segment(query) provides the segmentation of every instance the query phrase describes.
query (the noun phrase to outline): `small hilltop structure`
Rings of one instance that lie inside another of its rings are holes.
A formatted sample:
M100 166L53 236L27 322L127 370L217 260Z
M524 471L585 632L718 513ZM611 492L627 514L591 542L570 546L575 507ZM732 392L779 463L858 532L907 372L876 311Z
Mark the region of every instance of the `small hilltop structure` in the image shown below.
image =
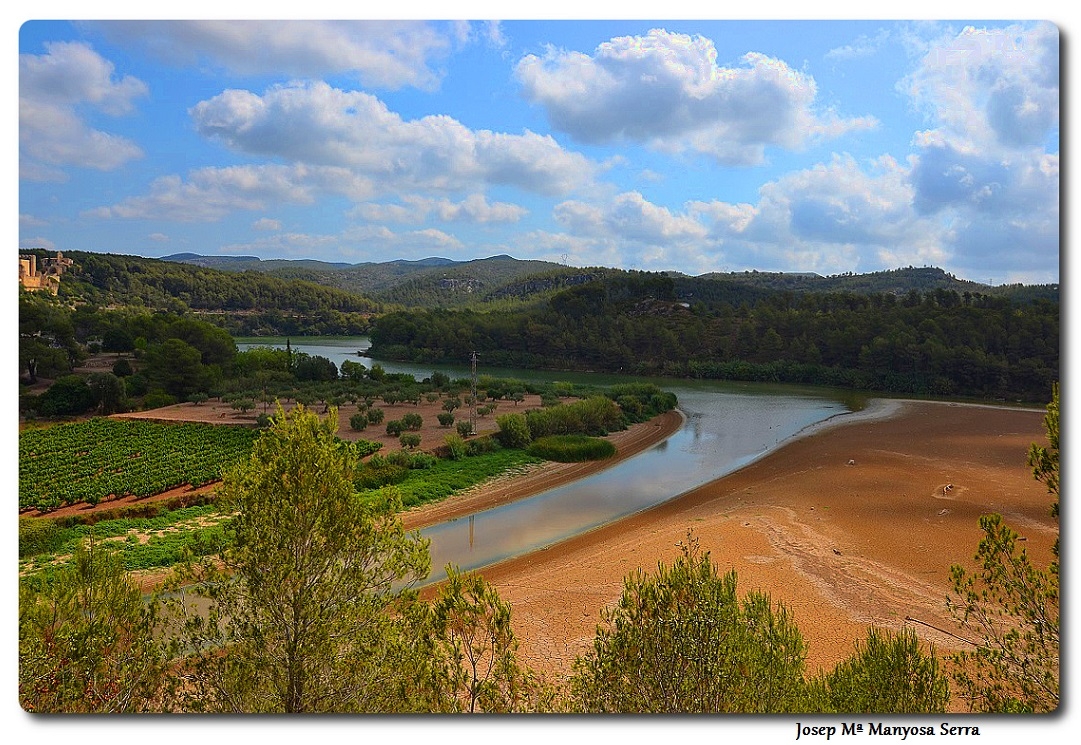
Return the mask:
M64 257L59 250L54 258L42 258L39 265L38 255L32 254L19 254L19 282L21 287L31 291L45 290L56 296L58 292L61 277L65 271L73 266L73 261Z

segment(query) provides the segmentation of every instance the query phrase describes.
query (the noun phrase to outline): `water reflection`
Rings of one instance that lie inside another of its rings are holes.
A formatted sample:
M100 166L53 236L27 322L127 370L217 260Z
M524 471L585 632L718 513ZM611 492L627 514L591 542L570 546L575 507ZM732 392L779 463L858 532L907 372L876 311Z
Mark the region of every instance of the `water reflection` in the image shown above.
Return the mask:
M678 392L690 412L683 427L665 442L597 474L545 492L530 499L508 504L421 530L422 535L430 540L433 572L430 582L443 579L443 567L450 563L469 570L545 547L577 534L663 502L751 463L810 425L847 411L843 404L815 397L773 396L694 391Z

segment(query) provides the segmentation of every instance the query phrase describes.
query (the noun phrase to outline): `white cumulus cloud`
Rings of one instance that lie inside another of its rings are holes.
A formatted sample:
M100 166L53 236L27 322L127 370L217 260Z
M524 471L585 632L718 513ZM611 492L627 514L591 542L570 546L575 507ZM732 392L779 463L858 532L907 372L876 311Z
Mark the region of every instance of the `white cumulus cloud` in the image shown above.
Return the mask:
M645 142L656 148L672 152L691 151L706 154L727 165L749 165L763 162L766 147L797 149L819 140L877 126L872 117L847 118L816 106L817 86L812 77L775 58L754 52L743 55L740 67L720 67L712 40L655 29L644 36L615 38L598 46L592 55L550 48L543 57L526 55L514 70L527 99L542 106L553 126L586 143L607 143L623 139Z
M257 211L278 204L312 204L318 195L348 193L351 189L356 197L370 193L364 184L356 184L350 174L344 174L338 169L315 169L303 167L265 165L198 169L189 174L187 180L175 175L158 178L151 185L149 194L128 198L115 205L97 208L86 214L96 218L161 219L182 222L204 222L220 220L236 210Z
M1047 22L993 29L967 27L929 43L916 68L899 86L926 116L931 128L916 133L910 173L914 208L921 214L950 224L949 243L956 269L976 277L993 268L1001 276L1057 276L1059 245L1059 29Z
M340 90L322 82L300 82L273 87L261 95L244 90L229 90L195 105L190 113L200 134L218 139L234 150L254 155L273 156L304 164L342 166L366 178L376 179L386 191L470 190L488 185L510 185L537 193L561 194L591 181L597 166L582 155L565 150L551 137L527 131L520 135L470 129L449 116L435 115L406 121L377 98L365 92Z
M612 236L620 239L660 245L672 242L700 239L706 237L707 231L699 221L689 214L675 214L666 207L655 204L647 200L639 192L626 192L618 195L608 203L598 206L578 201L567 201L557 205L552 213L558 223L578 234L598 236Z
M915 71L898 86L928 116L938 135L959 151L995 152L1044 147L1048 138L1057 134L1059 123L1059 30L1049 22L1028 26L1017 25L999 29L967 28L931 43Z
M367 86L396 89L407 85L429 90L438 86L441 76L436 64L450 52L453 29L443 31L429 23L418 21L368 20L362 21L296 20L148 20L144 21L114 21L95 24L108 38L144 49L174 64L186 66L209 63L240 74L282 74L298 77L319 77L331 75L351 75Z
M144 154L139 146L127 138L91 127L79 111L83 106L111 116L121 116L133 112L135 101L149 93L146 84L134 77L117 75L113 64L83 42L52 42L45 44L46 53L40 55L20 54L19 61L20 169L24 178L35 180L60 180L65 178L62 168L69 166L111 171Z
M447 199L434 199L416 195L403 195L401 204L383 203L366 203L358 206L353 213L367 220L406 223L420 223L432 217L445 222L494 223L515 223L529 213L524 207L506 202L490 203L483 194L473 194L458 202Z

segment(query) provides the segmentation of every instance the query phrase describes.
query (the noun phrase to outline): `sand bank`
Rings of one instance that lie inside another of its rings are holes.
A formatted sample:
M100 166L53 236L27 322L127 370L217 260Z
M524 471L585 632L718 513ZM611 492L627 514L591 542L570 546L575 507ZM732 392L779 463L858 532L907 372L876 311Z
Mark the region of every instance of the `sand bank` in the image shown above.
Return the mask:
M1050 499L1043 485L1034 480L1025 460L1030 443L1045 441L1041 411L917 402L880 402L859 415L839 417L810 429L789 444L749 466L662 505L540 551L481 570L512 606L515 627L529 664L559 676L568 673L572 660L590 645L603 608L619 599L623 578L637 569L654 570L658 561L672 562L690 530L721 570L736 569L742 590L758 588L789 607L809 644L809 668L828 668L850 653L869 625L897 629L907 624L942 651L959 643L923 624L954 630L945 608L951 564L969 562L979 541L978 517L997 511L1024 537L1030 554L1045 562L1058 527L1048 512Z

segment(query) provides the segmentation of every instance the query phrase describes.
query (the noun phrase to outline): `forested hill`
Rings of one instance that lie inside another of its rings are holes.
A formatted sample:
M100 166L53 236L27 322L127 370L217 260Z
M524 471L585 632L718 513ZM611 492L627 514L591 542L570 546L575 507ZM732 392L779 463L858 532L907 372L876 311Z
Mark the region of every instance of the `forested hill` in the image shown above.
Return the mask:
M489 365L623 372L629 374L803 383L909 394L928 394L1046 402L1059 375L1059 302L1051 299L1019 300L1007 295L951 290L864 293L772 291L735 282L626 272L566 288L539 305L501 313L414 310L386 314L377 320L371 332L373 356L422 362L466 361L474 350Z
M909 267L898 269L858 274L850 272L836 275L824 276L812 273L782 273L753 271L729 273L712 273L701 275L698 279L732 282L774 291L819 292L890 293L900 295L914 290L921 293L945 290L974 294L1006 295L1018 300L1044 299L1058 301L1059 289L1057 284L1023 286L1018 284L993 286L958 278L936 267Z
M562 289L628 273L623 270L599 267L576 268L544 261L519 260L505 254L465 262L436 257L412 261L402 260L350 264L305 260L264 260L251 256L203 256L188 253L169 256L163 260L235 272L259 272L282 279L301 280L366 296L383 303L426 308L468 308L483 310L544 301ZM732 303L753 302L777 291L798 293L817 292L889 293L898 295L946 290L962 294L1007 296L1015 300L1045 299L1058 302L1059 285L989 285L958 278L936 267L906 268L860 274L850 273L827 276L810 273L760 272L709 273L697 276L667 272L675 281L678 298L689 302L725 300Z
M177 313L189 311L205 315L234 334L354 334L367 332L371 315L383 311L383 306L370 298L308 281L281 278L255 271L232 272L161 260L130 256L73 251L65 253L75 264L63 277L60 288L64 297L97 305L140 306Z
M346 264L311 261L263 260L252 257L210 257L191 254L180 254L165 258L168 260L235 271L258 271L277 278L303 280L349 292L363 294L381 302L419 307L459 307L509 297L505 288L534 275L545 274L556 276L578 274L583 271L544 261L520 260L504 255L462 262L436 257L413 261L403 260ZM511 291L515 299L523 299Z

